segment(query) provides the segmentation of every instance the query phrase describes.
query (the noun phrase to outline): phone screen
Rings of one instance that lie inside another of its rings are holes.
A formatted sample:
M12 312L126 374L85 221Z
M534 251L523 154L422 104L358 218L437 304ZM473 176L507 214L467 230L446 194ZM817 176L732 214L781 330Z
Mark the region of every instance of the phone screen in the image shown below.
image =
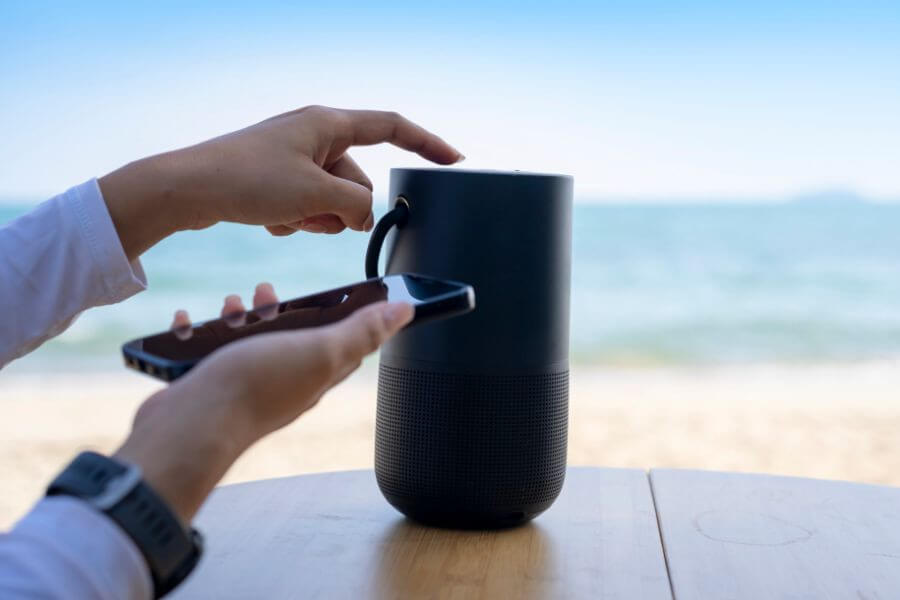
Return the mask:
M136 340L126 345L132 349L171 361L198 361L222 346L239 339L256 334L321 326L341 320L363 306L380 301L402 301L417 305L435 301L469 288L464 285L413 275L392 275L257 309L232 317L225 317Z

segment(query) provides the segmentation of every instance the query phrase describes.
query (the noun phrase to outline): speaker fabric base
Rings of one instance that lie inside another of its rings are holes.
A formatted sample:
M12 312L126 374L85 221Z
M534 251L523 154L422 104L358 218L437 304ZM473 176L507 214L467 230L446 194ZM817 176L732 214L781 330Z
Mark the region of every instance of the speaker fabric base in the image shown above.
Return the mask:
M526 375L453 374L381 365L379 371L375 464L375 472L380 489L387 500L405 515L424 523L446 527L477 528L506 527L529 521L551 505L561 490L565 476L568 412L568 370Z

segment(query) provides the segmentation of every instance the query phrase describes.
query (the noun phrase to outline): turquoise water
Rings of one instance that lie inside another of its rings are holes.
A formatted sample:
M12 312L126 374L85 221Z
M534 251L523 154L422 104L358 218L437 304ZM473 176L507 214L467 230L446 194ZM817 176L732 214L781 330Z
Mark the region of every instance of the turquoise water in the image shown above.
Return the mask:
M900 356L900 205L586 205L576 205L572 302L572 353L577 362L611 365L691 364L850 361ZM282 297L296 296L362 279L366 235L349 232L335 237L302 235L275 239L261 229L225 224L206 230L175 235L148 252L142 260L150 282L149 290L119 305L95 309L82 315L69 331L8 368L14 370L77 369L120 369L119 345L127 339L167 327L174 309L187 308L196 319L217 315L223 295L237 291L249 300L256 281L271 280ZM0 223L24 212L25 206L0 206Z

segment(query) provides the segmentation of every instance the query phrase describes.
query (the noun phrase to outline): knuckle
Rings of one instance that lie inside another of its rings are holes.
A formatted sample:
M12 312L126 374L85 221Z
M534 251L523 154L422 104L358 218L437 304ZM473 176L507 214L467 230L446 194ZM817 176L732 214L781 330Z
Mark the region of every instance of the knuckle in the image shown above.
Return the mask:
M414 152L418 153L424 151L429 144L429 139L427 135L424 135L418 139L413 145L411 149Z
M359 203L358 209L363 218L366 218L372 209L373 203L373 192L365 186L361 186L362 188L359 192Z
M384 337L384 327L382 319L377 314L366 320L364 354L368 354L375 351L380 345Z
M362 359L357 359L348 363L346 371L347 375L355 371L360 367L362 363Z
M349 129L353 121L351 115L345 111L337 109L329 109L330 117L335 124L343 127Z
M308 105L301 108L296 112L299 114L303 114L314 115L319 114L328 109L327 107L320 105L312 104L314 105Z
M298 113L302 114L310 119L334 129L340 128L348 118L341 110L321 105L310 105L299 110Z
M333 109L326 120L335 137L335 142L340 146L347 147L351 145L354 137L353 130L354 126L352 117L344 111Z
M322 346L322 356L325 369L330 375L340 371L342 367L347 361L346 352L343 347L332 339L326 339Z

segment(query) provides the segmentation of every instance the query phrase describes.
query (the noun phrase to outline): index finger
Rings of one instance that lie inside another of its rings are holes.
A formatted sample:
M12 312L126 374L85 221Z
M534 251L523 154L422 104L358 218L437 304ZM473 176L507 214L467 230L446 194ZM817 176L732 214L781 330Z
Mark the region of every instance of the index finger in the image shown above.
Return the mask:
M453 164L465 158L461 153L439 137L395 112L367 110L348 110L344 112L349 116L352 145L371 145L387 142L409 151L414 152L427 159L440 164Z

